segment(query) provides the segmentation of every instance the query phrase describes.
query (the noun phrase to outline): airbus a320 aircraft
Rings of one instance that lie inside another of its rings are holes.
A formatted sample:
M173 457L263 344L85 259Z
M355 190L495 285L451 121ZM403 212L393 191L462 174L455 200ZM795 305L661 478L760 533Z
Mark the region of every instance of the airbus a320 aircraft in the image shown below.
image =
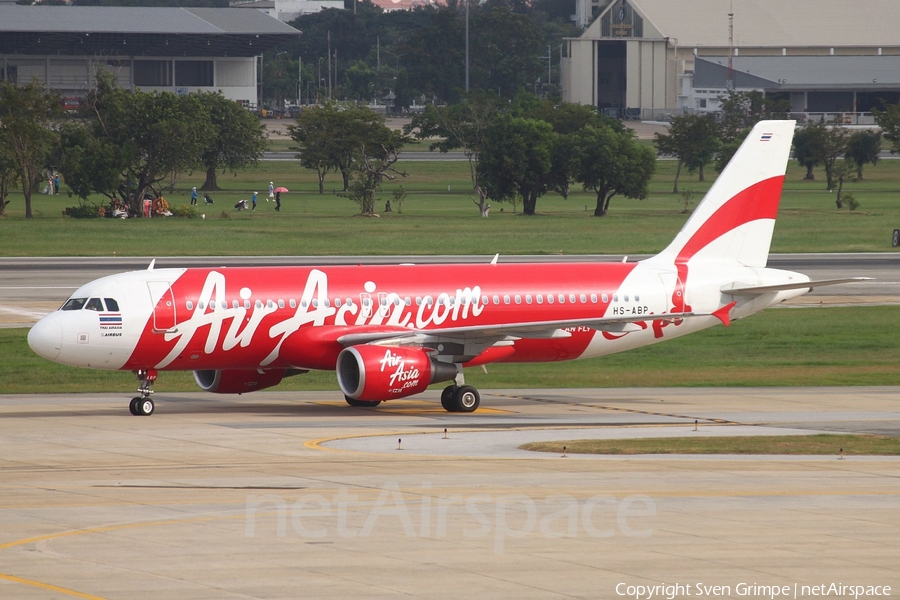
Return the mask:
M28 333L28 343L39 356L64 364L99 369L131 370L139 377L139 394L129 404L133 415L152 415L151 385L161 370L192 370L200 389L216 393L244 393L276 386L285 377L315 369L336 371L337 383L351 406L376 406L382 401L411 396L438 382L449 382L440 399L447 411L472 412L480 405L479 391L464 384L463 368L499 362L540 362L579 359L618 352L669 339L743 317L802 294L819 285L848 282L852 279L812 282L804 274L765 268L794 130L794 121L764 121L757 124L672 243L658 255L635 263L499 264L497 260L479 265L427 265L155 269L112 275L84 285L57 311L39 321Z

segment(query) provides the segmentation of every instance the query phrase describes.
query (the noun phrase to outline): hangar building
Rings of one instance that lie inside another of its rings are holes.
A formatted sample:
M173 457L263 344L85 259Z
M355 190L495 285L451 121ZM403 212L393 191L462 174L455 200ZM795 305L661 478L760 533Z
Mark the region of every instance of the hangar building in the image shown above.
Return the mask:
M301 32L259 11L234 8L168 8L33 6L0 4L0 78L25 84L36 79L67 97L81 97L94 86L94 76L100 67L112 71L122 88L139 88L144 91L168 91L182 94L197 91L221 91L225 97L252 106L257 106L258 56L267 50L296 39Z
M843 116L846 122L871 123L870 108L900 100L900 40L895 25L900 22L900 3L896 0L859 0L850 4L836 0L678 0L578 0L580 12L596 15L580 37L567 39L567 57L563 59L563 100L590 105L626 116L649 119L687 112L717 111L718 97L729 89L765 91L790 101L792 111L801 119L812 115Z

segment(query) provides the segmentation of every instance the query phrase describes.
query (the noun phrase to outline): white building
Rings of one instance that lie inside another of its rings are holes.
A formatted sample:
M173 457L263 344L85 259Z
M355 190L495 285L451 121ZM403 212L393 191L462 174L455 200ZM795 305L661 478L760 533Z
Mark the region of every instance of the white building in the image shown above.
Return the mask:
M210 8L169 8L30 6L0 4L0 78L22 83L38 80L65 96L81 96L94 87L96 71L102 67L114 73L120 87L187 93L195 91L220 91L227 98L255 106L258 102L258 56L267 50L295 39L300 35L299 31L258 11Z
M258 10L285 23L292 21L305 14L316 13L326 8L335 9L344 9L344 0L233 0L229 6L236 8L250 8Z
M580 4L585 14L592 5L597 15L580 37L567 40L568 55L563 61L563 100L581 103L648 118L681 111L716 110L718 97L728 89L762 91L788 99L797 113L863 113L882 102L900 101L900 35L896 34L900 16L900 3L896 0L859 0L851 4L834 0L675 0L583 0Z

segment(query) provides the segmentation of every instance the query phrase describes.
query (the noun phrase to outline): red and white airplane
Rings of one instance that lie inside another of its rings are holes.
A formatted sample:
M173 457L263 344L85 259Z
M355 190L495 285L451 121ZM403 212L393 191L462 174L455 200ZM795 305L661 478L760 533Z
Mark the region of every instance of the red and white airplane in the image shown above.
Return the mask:
M217 393L244 393L275 386L285 377L315 369L336 371L338 385L351 406L369 406L423 392L432 383L452 382L442 393L442 406L449 411L473 412L481 403L477 389L464 384L463 368L498 362L540 362L579 359L618 352L680 336L749 315L823 285L856 280L848 279L812 282L803 274L765 268L794 130L794 121L763 121L756 126L672 243L657 256L635 263L501 264L433 265L154 269L111 275L81 286L60 309L39 321L28 333L28 343L38 355L59 363L91 368L135 371L141 384L130 406L133 415L152 415L151 385L161 370L192 370L200 389Z

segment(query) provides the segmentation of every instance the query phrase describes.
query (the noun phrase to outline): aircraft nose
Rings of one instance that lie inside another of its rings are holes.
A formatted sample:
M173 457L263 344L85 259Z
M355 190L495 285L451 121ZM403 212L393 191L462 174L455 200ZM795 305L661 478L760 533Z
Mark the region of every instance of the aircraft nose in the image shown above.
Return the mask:
M36 354L51 361L56 359L60 352L62 343L62 327L52 316L43 318L34 325L28 333L27 340L30 347Z

